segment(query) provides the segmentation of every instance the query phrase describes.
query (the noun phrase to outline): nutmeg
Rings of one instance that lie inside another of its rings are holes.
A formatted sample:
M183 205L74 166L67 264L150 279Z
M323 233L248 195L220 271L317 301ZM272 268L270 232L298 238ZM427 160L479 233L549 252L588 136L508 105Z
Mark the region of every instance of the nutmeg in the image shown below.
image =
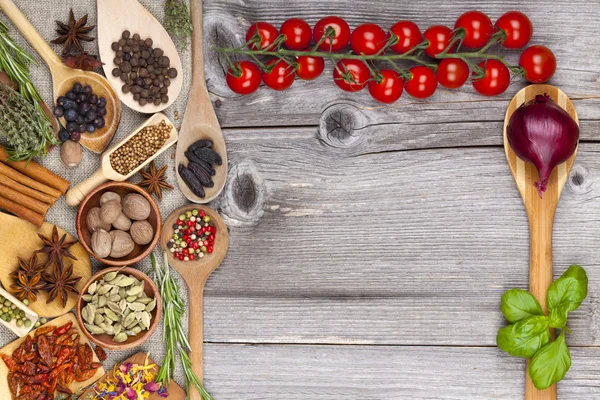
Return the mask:
M117 231L112 231L110 236L113 236L112 247L110 254L111 257L116 258L121 258L126 256L130 254L135 248L135 244L130 235L126 232L115 230Z
M138 221L145 220L149 217L151 210L150 204L146 198L139 194L135 193L131 193L124 196L122 202L122 209L124 214L131 219Z
M99 228L104 229L102 230L108 231L111 229L111 225L103 222L100 217L100 207L96 207L89 210L86 218L88 230L92 233Z
M61 144L60 151L61 160L66 166L71 168L75 167L81 163L83 156L82 147L80 143L71 140L67 140Z
M121 205L118 201L114 200L110 200L101 206L100 213L100 217L103 223L111 224L118 218L121 213L122 209Z
M129 218L122 213L117 217L117 218L112 224L115 229L121 230L123 231L127 231L131 228L132 222Z
M109 191L104 193L103 193L101 197L100 198L100 207L109 201L114 200L120 203L121 203L121 196L118 194L114 192Z
M154 231L152 227L148 221L144 220L145 221L136 221L131 225L130 234L134 242L140 245L145 245L151 242L154 236Z
M97 257L102 258L108 257L111 253L112 246L111 235L105 230L100 228L93 233L91 239L91 243L92 249Z

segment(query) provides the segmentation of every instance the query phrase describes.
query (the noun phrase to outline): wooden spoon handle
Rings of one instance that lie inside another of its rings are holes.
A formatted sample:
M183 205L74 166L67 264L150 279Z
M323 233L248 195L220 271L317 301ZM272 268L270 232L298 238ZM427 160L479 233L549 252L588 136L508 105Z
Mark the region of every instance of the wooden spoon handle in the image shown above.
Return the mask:
M192 84L205 86L205 82L203 49L204 45L203 40L203 7L202 0L191 0L191 21L193 26L192 41Z
M189 313L189 340L192 350L189 355L192 362L192 370L202 383L203 379L203 292L206 278L198 276L189 280L188 281ZM201 394L197 391L195 387L190 386L188 396L189 400L202 400Z
M102 169L98 169L97 171L88 178L71 188L65 195L67 204L74 207L79 205L84 198L89 193L95 188L108 180L103 174Z
M40 34L13 2L12 0L0 0L0 7L8 17L21 32L22 34L33 47L36 51L48 65L52 69L63 65L60 59Z

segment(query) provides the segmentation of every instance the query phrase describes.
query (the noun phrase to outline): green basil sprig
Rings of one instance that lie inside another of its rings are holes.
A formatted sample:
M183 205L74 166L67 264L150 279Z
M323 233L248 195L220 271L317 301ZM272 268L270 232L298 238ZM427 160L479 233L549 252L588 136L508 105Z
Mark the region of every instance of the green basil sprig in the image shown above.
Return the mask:
M565 331L570 331L566 326L568 313L578 308L587 296L588 280L585 270L580 265L571 265L561 276L550 285L547 291L547 302L548 316L544 315L541 306L535 297L525 290L519 289L511 289L504 293L501 300L501 311L510 324L498 330L497 344L500 349L514 356L526 358L532 358L527 371L537 389L542 390L563 379L571 365L571 359L565 336ZM557 339L552 341L550 328L562 329Z

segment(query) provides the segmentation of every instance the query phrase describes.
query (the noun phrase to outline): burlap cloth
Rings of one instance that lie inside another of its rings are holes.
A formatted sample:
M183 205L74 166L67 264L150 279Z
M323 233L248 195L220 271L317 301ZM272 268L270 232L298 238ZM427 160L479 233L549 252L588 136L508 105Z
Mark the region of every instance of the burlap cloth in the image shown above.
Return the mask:
M13 0L47 42L55 37L55 20L68 21L69 8L73 9L76 18L89 14L88 24L96 24L96 0ZM83 162L76 168L67 168L61 163L58 148L51 152L41 164L76 185L99 168L99 155L85 150ZM40 93L49 105L53 106L51 77L48 68L1 11L0 18L9 24L13 38L38 60L39 65L32 68L32 80ZM169 162L168 180L176 189L172 191L165 191L163 199L159 204L163 218L175 209L187 203L176 184L174 162L171 158L175 150L174 146L155 160L158 166ZM190 46L188 42L184 49L179 46L184 78L182 91L178 98L164 113L179 127L184 111L190 84L191 62ZM143 345L133 350L121 352L109 351L108 358L104 364L105 369L111 369L116 361L122 360L139 351L150 352L153 359L160 363L164 356L164 347L162 343L162 323L152 337ZM51 209L46 220L61 227L76 236L75 219L77 209L68 206L62 197ZM117 142L149 116L131 110L123 104L120 126L112 142ZM163 0L139 0L161 23L164 17ZM16 339L16 335L0 325L0 347ZM98 54L97 42L83 44L85 48L90 54ZM152 264L148 258L134 266L147 272ZM181 386L185 382L180 367L176 372L176 380ZM182 296L187 296L185 285L180 279ZM99 263L92 259L94 270L99 269ZM61 46L51 45L58 54L61 50ZM179 120L174 119L176 111L180 115ZM140 177L135 177L130 181L138 182ZM161 256L158 248L154 255ZM96 35L96 29L91 34ZM187 315L185 326L187 330Z

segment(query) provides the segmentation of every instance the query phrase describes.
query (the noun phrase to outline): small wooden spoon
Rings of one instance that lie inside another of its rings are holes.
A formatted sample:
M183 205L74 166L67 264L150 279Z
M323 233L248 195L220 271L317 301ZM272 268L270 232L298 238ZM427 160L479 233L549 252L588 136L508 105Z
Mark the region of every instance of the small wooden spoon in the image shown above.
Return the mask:
M528 215L530 231L530 272L529 291L537 298L546 313L546 291L553 279L552 252L552 232L555 213L560 195L567 180L576 155L576 151L565 163L555 166L547 185L547 189L541 199L533 183L539 179L536 168L531 164L525 162L516 156L507 139L507 128L510 118L515 110L522 104L535 98L536 95L546 94L561 107L578 123L577 113L570 99L559 89L550 85L530 85L518 92L514 97L509 105L504 122L504 147L509 165L524 203ZM557 399L556 384L542 391L536 389L526 372L525 400L553 400Z
M176 152L176 170L181 163L187 166L188 161L184 154L188 147L193 143L202 139L209 139L213 141L213 149L222 156L223 163L219 166L214 166L216 173L213 177L214 187L205 189L205 197L201 198L195 195L188 187L177 172L178 185L185 196L191 201L197 203L208 203L218 196L224 187L227 176L227 156L224 138L207 90L204 73L203 50L203 29L202 0L191 0L191 16L193 25L192 46L192 82L186 110L180 131L180 137Z
M49 67L53 80L53 93L55 99L69 91L75 82L91 86L95 94L107 99L107 114L105 118L105 127L92 134L88 133L82 134L80 142L83 146L96 153L100 153L106 149L116 132L120 119L121 105L116 94L107 80L97 73L70 68L61 63L60 59L12 1L13 0L0 0L0 7L17 27Z
M164 110L176 100L182 89L183 79L182 64L176 48L171 38L160 22L144 7L136 0L97 0L98 22L98 41L100 57L104 64L103 68L106 76L116 90L121 101L130 108L142 113L155 113ZM177 77L171 80L171 84L168 89L169 102L158 105L150 104L143 106L133 99L133 93L123 93L121 88L124 84L119 77L114 77L112 73L113 69L118 67L114 64L115 52L111 47L112 43L118 41L125 30L129 30L132 36L137 33L144 39L150 37L153 41L153 48L160 48L170 60L170 66L178 71Z
M130 134L112 147L102 155L100 168L88 178L70 189L65 195L67 204L71 206L75 206L79 205L86 195L99 185L109 180L116 181L123 181L129 178L138 172L177 141L177 131L169 119L162 113L155 114L139 126ZM162 120L172 126L170 135L163 147L127 175L122 175L114 170L110 162L110 155L122 145L146 126L158 124Z
M188 205L177 209L165 219L161 236L161 247L168 255L169 262L182 276L188 285L189 307L189 339L192 349L190 356L192 363L192 369L201 382L203 378L203 292L205 284L209 276L222 262L228 250L228 232L227 227L218 213L214 210L205 206L192 206ZM172 225L176 223L179 216L195 209L204 210L216 227L215 244L213 253L206 255L202 258L186 262L176 259L170 251L167 245L173 233ZM193 386L188 394L190 400L201 400L201 395Z

